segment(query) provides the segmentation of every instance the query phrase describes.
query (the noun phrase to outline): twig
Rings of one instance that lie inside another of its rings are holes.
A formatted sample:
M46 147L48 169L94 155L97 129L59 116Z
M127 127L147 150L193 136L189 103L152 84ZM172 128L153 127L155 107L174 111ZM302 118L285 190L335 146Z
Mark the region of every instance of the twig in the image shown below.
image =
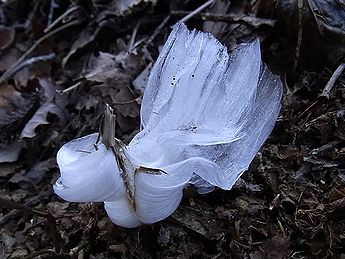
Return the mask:
M184 22L188 21L188 20L202 11L214 3L214 0L210 0L206 2L193 11L188 14L180 20L180 22Z
M111 103L114 105L124 105L133 103L137 102L137 104L140 100L142 96L140 96L136 98L128 101L116 102Z
M46 33L51 30L54 26L62 20L68 15L73 12L79 9L79 6L73 6L60 16L48 26L44 29L44 33Z
M16 210L12 210L10 211L6 214L1 217L0 218L0 227L4 225L13 217L17 215L18 211ZM30 198L29 198L27 202L26 201L24 205L28 207L29 206L30 206L34 205L35 201L34 199Z
M76 88L81 85L82 81L80 81L75 84L63 90L56 90L57 93L61 94L61 95L66 93Z
M51 23L53 19L54 13L55 6L56 8L57 6L55 2L55 0L51 0L50 3L50 8L47 21L47 25L48 27Z
M296 71L300 56L300 50L302 42L303 34L303 1L305 0L298 0L298 33L296 46L295 53L295 57L294 62L293 69L294 73Z
M48 61L53 59L56 57L55 53L53 53L49 54L40 56L33 57L24 61L17 66L8 76L9 77L13 76L15 74L27 66L37 63L42 62Z
M169 20L171 16L169 14L159 25L155 30L148 40L146 41L146 45L150 45L152 42L157 36Z
M345 67L345 63L341 63L335 71L327 83L323 91L320 95L320 96L324 96L328 98L329 100L329 96L334 86L336 81L343 71L344 71Z
M253 16L248 16L246 15L240 16L232 14L226 14L206 13L200 13L194 16L199 17L205 20L211 20L217 22L226 22L228 23L239 22L243 23L256 27L259 25L264 25L272 27L276 24L276 20L264 18L261 18ZM185 15L189 13L188 11L173 11L172 10L171 15L182 16L180 15Z
M60 27L54 30L43 36L34 43L18 60L0 77L0 83L4 82L13 72L16 68L38 45L51 36L65 29L78 24L81 22L77 20L75 20L71 22L63 25Z
M128 52L132 52L134 44L138 30L141 24L141 20L139 20L133 30L132 34L128 47Z
M61 251L60 250L58 243L58 233L57 231L55 218L48 212L48 213L43 212L33 209L30 208L24 205L19 204L12 201L0 198L0 206L2 206L11 209L16 209L33 215L42 217L46 218L51 231L51 235L54 245L56 253L57 252Z

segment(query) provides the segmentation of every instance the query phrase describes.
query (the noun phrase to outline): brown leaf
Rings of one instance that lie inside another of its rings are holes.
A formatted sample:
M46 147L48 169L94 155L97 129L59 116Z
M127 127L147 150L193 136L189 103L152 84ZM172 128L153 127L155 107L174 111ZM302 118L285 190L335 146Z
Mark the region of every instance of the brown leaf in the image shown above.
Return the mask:
M0 148L0 163L10 162L14 162L18 159L20 152L22 148L22 143L14 143L2 148ZM0 174L1 177L2 173L2 171Z
M59 119L61 124L64 124L68 116L65 110L65 106L67 105L67 101L64 95L61 95L57 93L58 88L56 84L52 82L45 78L39 79L39 81L42 90L42 97L41 105L34 115L28 122L25 126L21 133L21 138L31 138L37 135L36 134L35 130L39 125L43 125L48 124L47 117L48 113L55 114Z
M3 83L4 84L0 84L0 146L4 147L8 144L11 144L19 134L28 120L30 119L31 115L35 110L36 98L34 95L24 95L18 91L11 85Z
M118 67L115 56L109 53L101 52L100 51L98 56L93 55L89 58L88 65L89 69L86 72L85 78L92 81L100 82L104 82L109 78L116 78L117 75L118 77L118 72L116 68Z

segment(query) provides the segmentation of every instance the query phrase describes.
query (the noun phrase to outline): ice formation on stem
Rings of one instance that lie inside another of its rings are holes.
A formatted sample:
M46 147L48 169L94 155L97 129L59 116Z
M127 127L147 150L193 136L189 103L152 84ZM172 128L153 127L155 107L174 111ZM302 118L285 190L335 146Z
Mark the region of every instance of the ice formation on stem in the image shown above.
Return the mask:
M62 175L54 186L55 192L63 199L77 202L102 201L110 218L115 224L126 227L135 227L141 224L154 223L167 217L175 211L181 200L184 188L189 184L194 184L202 194L212 190L213 186L229 190L240 176L248 167L257 152L270 133L278 116L282 91L281 79L271 73L261 61L259 40L241 45L229 56L226 48L210 34L196 31L189 31L184 24L178 23L174 27L150 74L143 98L141 110L141 119L142 129L127 146L115 138L115 119L110 108L107 108L100 142L96 133L74 140L64 145L57 154L57 161Z

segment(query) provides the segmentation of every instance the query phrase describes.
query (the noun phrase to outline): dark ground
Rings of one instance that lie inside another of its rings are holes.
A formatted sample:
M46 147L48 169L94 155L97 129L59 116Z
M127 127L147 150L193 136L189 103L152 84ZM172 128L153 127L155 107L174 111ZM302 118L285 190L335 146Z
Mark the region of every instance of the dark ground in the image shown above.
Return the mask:
M153 225L132 229L119 228L111 223L100 204L81 204L64 202L53 193L52 186L59 174L55 159L56 152L66 141L96 131L99 123L99 116L106 102L112 103L116 110L118 121L118 137L128 142L138 129L141 93L133 88L132 82L156 57L173 24L201 5L202 1L127 0L116 1L8 0L0 5L0 149L0 207L0 258L32 258L39 255L43 258L301 258L345 258L345 135L344 76L339 76L335 82L329 80L337 68L341 70L345 51L345 6L343 1L299 0L286 0L216 1L214 6L194 15L186 24L191 28L210 31L232 50L237 44L259 36L262 42L263 58L272 70L281 75L285 86L282 110L274 131L249 168L231 191L216 190L208 195L197 195L194 190L188 189L177 211L169 218ZM43 215L48 211L55 217L58 231L52 231L52 226ZM24 205L35 211L12 210L11 207ZM60 253L55 252L54 244L60 249Z

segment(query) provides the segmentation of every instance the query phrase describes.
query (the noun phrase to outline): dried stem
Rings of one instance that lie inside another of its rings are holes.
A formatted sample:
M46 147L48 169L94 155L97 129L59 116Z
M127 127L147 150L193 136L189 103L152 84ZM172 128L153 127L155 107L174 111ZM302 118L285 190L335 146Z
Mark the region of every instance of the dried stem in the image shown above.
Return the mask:
M150 45L152 42L157 36L169 20L171 16L169 14L159 25L155 30L148 40L146 41L146 45Z
M185 22L187 21L205 9L210 6L214 3L214 0L210 0L206 2L193 11L189 13L184 17L179 21L181 22Z
M336 81L343 71L344 71L345 67L345 63L341 63L335 71L327 83L323 91L320 95L320 96L324 96L328 98L334 86Z
M79 6L73 6L60 16L48 26L47 25L47 29L46 27L44 31L46 33L52 29L55 25L61 21L68 15L79 9Z
M141 21L138 21L136 25L133 30L132 34L131 39L128 46L128 52L132 53L131 52L133 51L134 47L133 47L135 42L136 36L139 28L141 24Z
M72 90L73 90L82 84L82 81L78 82L75 84L63 90L57 90L56 89L57 93L61 94L61 95L66 93Z
M54 244L55 250L58 253L60 249L58 243L58 234L56 226L56 221L54 217L48 212L49 213L39 211L17 203L12 201L0 198L0 206L5 207L9 209L16 209L24 212L33 215L46 218L51 232L51 236Z
M295 52L295 57L294 61L293 70L295 72L297 68L298 63L300 56L300 50L302 42L303 34L303 0L298 0L298 31L296 47Z
M109 106L111 105L106 104L103 121L101 126L101 130L100 134L102 138L102 141L106 148L108 149L115 146L115 136L116 118L116 114L115 116L113 109Z
M41 43L48 38L53 35L65 29L78 24L81 22L76 20L75 20L56 29L50 32L39 39L16 61L0 78L0 83L1 83L8 79L9 76L13 74L13 71L15 71L18 65L23 62L26 57Z
M33 64L41 62L45 62L53 59L56 57L55 53L52 53L50 54L39 56L33 57L26 60L21 63L16 67L15 68L12 72L12 73L8 75L9 78L27 66L33 65Z
M205 13L199 13L195 15L195 16L205 20L209 20L217 22L224 22L231 23L235 22L247 24L251 26L257 27L259 25L264 25L272 27L276 24L276 20L245 15L241 16L236 15L232 14L227 14ZM189 13L188 11L172 11L170 15L181 16L185 15Z

